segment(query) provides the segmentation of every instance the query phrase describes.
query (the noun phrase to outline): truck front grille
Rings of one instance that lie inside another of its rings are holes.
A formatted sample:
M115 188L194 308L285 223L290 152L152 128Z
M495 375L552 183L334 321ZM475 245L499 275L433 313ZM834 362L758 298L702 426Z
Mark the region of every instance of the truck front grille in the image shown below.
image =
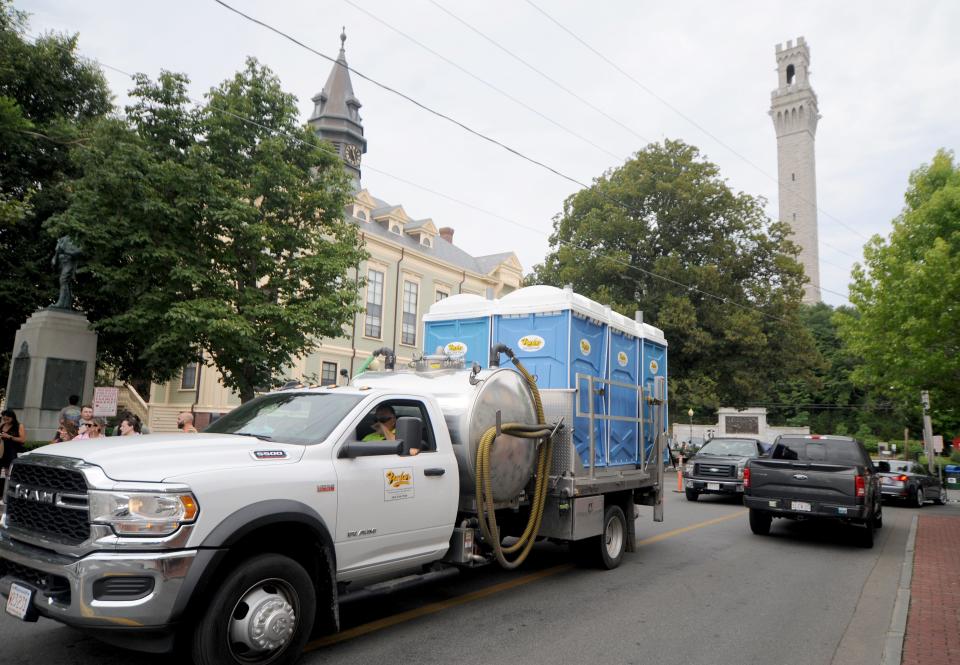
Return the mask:
M7 482L6 511L8 525L68 544L79 544L88 539L90 533L86 483L82 474L78 471L18 461L12 466L10 477Z
M734 477L735 473L735 466L722 464L696 463L694 469L694 475L698 477L725 478Z

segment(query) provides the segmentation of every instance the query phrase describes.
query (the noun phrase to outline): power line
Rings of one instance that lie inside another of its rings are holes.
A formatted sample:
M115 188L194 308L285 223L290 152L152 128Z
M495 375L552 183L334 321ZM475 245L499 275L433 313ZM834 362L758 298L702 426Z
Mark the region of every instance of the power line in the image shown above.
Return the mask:
M257 24L308 51L331 62L336 66L343 67L349 72L370 83L407 101L417 107L431 114L455 125L476 137L499 147L530 163L545 169L566 180L584 188L588 187L584 183L487 135L415 99L404 93L378 81L339 61L317 50L288 34L231 6L222 0L213 0L217 4L251 22Z
M387 91L397 95L424 110L456 125L481 139L493 143L514 154L588 190L589 186L545 164L527 156L521 152L468 126L453 118L436 110L393 88L376 80L337 60L307 45L294 37L271 25L237 10L222 0L213 0L218 4L238 15L333 63ZM716 295L652 272L638 266L625 264L643 273L663 279L688 290L741 308L755 309L766 317L783 322L780 318L767 313L754 306L741 304L724 297ZM639 214L626 204L610 197L605 192L597 192L600 197L633 214ZM845 298L843 294L835 294ZM611 261L610 257L603 257Z
M434 0L429 0L433 5L476 34L493 45L506 54L566 93L641 140L648 143L653 142L632 128L606 112L564 85L516 54L511 51L466 21Z
M647 86L640 82L616 63L590 44L531 0L524 0L534 9L562 30L645 92L674 112L723 147L738 157L765 177L779 185L779 180L768 173L761 167L729 145ZM868 240L867 236L821 208L815 204L816 209L821 213L862 238ZM434 0L430 0L435 4Z
M745 304L720 296L641 267L609 256L600 256L602 260L610 261L648 276L726 304L750 311L755 311L762 316L786 324L786 320L763 311L760 307ZM303 141L300 137L288 133L268 126L229 110L208 104L208 108L275 134L281 134L298 143L316 147L332 154L337 154L331 146L321 141L317 143ZM366 168L398 180L500 219L513 225L548 236L545 232L522 224L513 220L417 184L381 170L365 165ZM103 67L120 73L134 80L137 75L94 59L89 60ZM556 244L580 251L585 251L593 255L594 249L577 245L569 242L558 240ZM191 102L199 106L200 102L188 97ZM68 50L56 45L62 50Z
M625 158L605 148L543 113L495 85L472 72L406 33L380 18L368 10L358 5L351 0L343 0L343 2L364 14L373 20L418 46L439 59L518 105L550 123L567 133L615 159L623 161Z

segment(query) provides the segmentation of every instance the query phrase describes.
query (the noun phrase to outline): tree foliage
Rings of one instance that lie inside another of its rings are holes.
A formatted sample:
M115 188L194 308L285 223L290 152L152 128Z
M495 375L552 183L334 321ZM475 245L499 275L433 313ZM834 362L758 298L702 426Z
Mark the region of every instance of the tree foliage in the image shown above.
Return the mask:
M187 97L185 76L164 72L156 82L138 75L125 119L111 118L98 123L90 140L75 150L74 160L84 176L73 185L69 209L50 223L52 233L73 235L85 250L87 263L79 278L78 298L99 332L106 358L125 377L165 381L202 355L220 369L224 383L247 401L258 387L270 386L294 357L310 352L321 336L338 336L356 308L357 283L346 276L363 256L355 226L341 220L349 183L335 154L297 120L296 99L283 91L274 73L249 58L244 69L208 93L203 108L194 108Z
M875 235L864 248L864 262L854 266L850 298L860 316L839 317L840 330L845 342L860 361L853 375L855 382L911 406L914 414L919 412L919 392L924 389L930 390L935 425L944 433L955 432L960 424L960 275L960 172L952 153L940 150L932 161L912 173L905 196L906 207L893 222L893 230L887 239Z
M732 191L720 176L717 166L703 159L696 148L677 140L647 146L621 167L605 173L594 185L569 197L554 223L550 252L531 278L534 282L556 285L572 284L575 290L632 316L635 309L642 310L647 321L663 329L670 345L671 406L681 411L743 405L768 399L779 383L790 377L808 379L819 355L798 315L804 277L786 226L778 223L768 224L761 199Z
M46 34L32 42L26 38L26 15L14 9L9 0L0 0L0 277L0 375L6 376L15 333L24 320L37 309L53 302L56 297L55 277L49 267L55 241L42 230L43 222L66 207L64 183L78 174L69 157L70 147L84 140L86 124L112 110L109 91L99 68L81 59L76 52L76 36Z

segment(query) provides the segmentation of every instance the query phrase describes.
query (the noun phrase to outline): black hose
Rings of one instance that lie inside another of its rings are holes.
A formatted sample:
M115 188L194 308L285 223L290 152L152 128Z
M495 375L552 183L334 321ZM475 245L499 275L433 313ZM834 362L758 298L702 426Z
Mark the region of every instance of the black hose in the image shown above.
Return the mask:
M500 353L506 354L511 360L515 360L515 354L511 348L502 343L499 343L491 347L489 362L489 368L498 368L500 365L500 361L499 357Z
M386 347L382 347L372 352L372 357L383 356L384 358L384 370L394 370L396 357L393 349Z

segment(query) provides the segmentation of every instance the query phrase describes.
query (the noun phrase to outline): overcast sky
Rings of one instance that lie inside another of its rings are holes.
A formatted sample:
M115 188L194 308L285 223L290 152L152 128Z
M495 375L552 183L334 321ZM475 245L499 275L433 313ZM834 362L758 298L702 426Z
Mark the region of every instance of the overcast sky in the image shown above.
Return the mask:
M822 287L846 294L850 270L870 234L888 234L891 220L900 212L909 172L930 160L938 148L956 149L960 141L960 2L695 2L530 0L628 73L641 87L615 70L523 0L478 2L357 0L272 1L228 0L231 4L335 58L342 26L346 26L348 65L580 181L587 183L652 141L676 137L699 147L735 189L766 197L770 216L777 215L776 138L768 113L771 90L777 86L774 45L804 35L811 50L811 79L822 114L816 139L821 275ZM362 182L375 196L403 206L409 215L456 228L455 242L477 255L514 250L528 272L546 253L553 218L578 186L475 137L354 75L368 145ZM242 67L245 56L252 55L277 72L285 89L298 97L304 122L332 64L208 0L158 2L17 0L16 7L31 13L30 31L78 31L80 52L107 65L156 76L162 68L188 74L194 99ZM105 70L119 106L127 101L128 78ZM443 197L470 203L516 223L476 211ZM823 300L836 306L845 299L825 291Z

